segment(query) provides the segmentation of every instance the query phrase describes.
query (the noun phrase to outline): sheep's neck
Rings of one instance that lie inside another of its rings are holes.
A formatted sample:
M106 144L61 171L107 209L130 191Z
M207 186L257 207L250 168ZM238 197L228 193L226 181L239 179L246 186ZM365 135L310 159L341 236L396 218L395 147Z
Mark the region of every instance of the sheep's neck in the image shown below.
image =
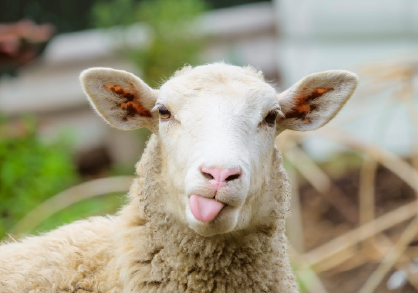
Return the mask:
M142 177L136 179L130 193L131 201L121 212L124 227L122 237L123 247L118 248L118 255L121 273L121 280L127 292L242 292L251 287L252 292L292 292L296 286L287 260L286 249L286 240L284 234L284 221L277 221L276 225L266 226L251 232L241 232L230 236L220 235L212 237L203 237L173 219L162 211L158 203L151 199L156 196L161 188L152 173L159 172L158 144L154 136L140 164ZM278 207L278 212L286 213L282 207Z

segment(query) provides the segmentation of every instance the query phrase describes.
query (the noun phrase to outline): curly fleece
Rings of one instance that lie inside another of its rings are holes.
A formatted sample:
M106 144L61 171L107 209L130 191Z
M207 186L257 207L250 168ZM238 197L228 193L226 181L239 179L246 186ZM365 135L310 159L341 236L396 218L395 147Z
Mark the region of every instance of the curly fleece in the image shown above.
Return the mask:
M281 153L276 149L272 164L275 170L260 196L274 199L265 225L246 231L242 231L208 237L203 237L164 212L164 180L160 177L161 160L158 136L153 135L143 156L137 167L138 178L135 179L128 195L130 201L115 217L94 217L69 224L42 236L26 238L19 242L11 242L0 247L0 293L17 292L221 292L263 292L296 293L298 289L287 256L287 240L284 234L285 220L289 213L290 184L282 165Z

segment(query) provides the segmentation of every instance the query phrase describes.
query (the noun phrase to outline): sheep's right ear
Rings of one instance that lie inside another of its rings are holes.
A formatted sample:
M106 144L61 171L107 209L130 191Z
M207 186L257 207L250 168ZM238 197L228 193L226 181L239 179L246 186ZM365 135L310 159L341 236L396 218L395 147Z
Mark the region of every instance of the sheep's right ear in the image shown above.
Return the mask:
M308 131L317 129L330 121L340 110L353 93L357 85L358 79L356 75L348 71L340 70L332 70L323 72L311 74L307 76L298 82L289 89L278 95L278 101L281 107L281 110L284 116L278 118L277 123L278 133L286 129L301 131Z
M125 71L108 68L92 68L84 71L80 76L80 80L91 104L101 117L103 117L108 123L117 128L128 130L146 127L155 132L158 128L158 116L150 112L154 106L158 97L158 91L151 88L144 82L134 75Z

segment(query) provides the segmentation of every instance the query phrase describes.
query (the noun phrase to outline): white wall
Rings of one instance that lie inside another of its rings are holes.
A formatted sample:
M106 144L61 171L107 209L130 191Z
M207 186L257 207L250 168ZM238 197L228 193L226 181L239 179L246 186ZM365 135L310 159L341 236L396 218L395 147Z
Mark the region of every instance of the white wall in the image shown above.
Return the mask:
M280 38L277 43L277 65L283 80L283 88L288 87L304 76L314 72L336 69L345 69L360 73L366 64L387 63L411 64L418 61L418 0L354 0L346 1L324 0L274 0L277 25ZM332 124L367 107L366 114L352 122L345 124L344 128L365 141L375 142L403 156L408 156L410 152L411 136L418 135L418 129L411 126L404 107L393 105L389 107L385 104L387 100L397 94L395 86L378 95L372 101L370 95L360 94L368 85L366 80L367 74L361 74L358 91ZM316 139L305 145L316 158L325 158L338 149L335 145Z

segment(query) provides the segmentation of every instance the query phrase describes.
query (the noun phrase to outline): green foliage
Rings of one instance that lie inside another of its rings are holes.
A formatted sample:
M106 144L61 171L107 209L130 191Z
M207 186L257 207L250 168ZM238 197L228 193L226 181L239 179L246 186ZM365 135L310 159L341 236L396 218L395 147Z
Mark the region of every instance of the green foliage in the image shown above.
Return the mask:
M95 26L103 27L103 24L90 20L90 10L94 7L103 5L103 0L19 0L7 1L0 1L0 11L5 12L0 14L0 23L16 22L22 19L31 19L37 23L53 23L59 33L76 31L89 29ZM106 19L116 18L112 25L116 24L123 25L128 18L123 17L126 11L132 15L130 6L120 6L115 9L109 9L103 12L107 13ZM207 0L213 8L223 8L255 2L261 2L266 0ZM140 0L124 2L128 3L139 3ZM175 4L176 0L171 1ZM122 0L119 4L123 4Z
M89 28L90 24L89 14L91 6L98 0L15 0L11 1L0 1L0 23L16 22L22 19L30 19L37 23L52 23L56 28L58 33L77 31Z
M110 27L118 25L126 26L138 22L146 23L150 29L151 33L148 44L144 47L133 49L126 49L125 55L142 70L145 81L153 86L163 78L167 77L186 64L195 64L199 63L199 56L204 44L204 38L196 30L196 25L194 22L199 15L206 10L206 3L202 0L146 0L138 3L132 0L115 0L111 2L100 2L93 8L93 17L97 26L102 27ZM121 42L128 43L127 38Z
M12 127L4 118L0 117L0 239L26 214L42 202L52 196L73 184L77 179L77 175L65 140L48 145L40 141L36 133L35 120L27 118Z
M115 26L126 26L132 24L137 20L136 9L137 5L137 1L131 0L114 0L112 1L98 1L92 8L92 21L93 25L99 28L109 28Z
M209 0L209 1L215 9L231 7L233 6L240 5L248 4L258 2L272 2L272 0Z

